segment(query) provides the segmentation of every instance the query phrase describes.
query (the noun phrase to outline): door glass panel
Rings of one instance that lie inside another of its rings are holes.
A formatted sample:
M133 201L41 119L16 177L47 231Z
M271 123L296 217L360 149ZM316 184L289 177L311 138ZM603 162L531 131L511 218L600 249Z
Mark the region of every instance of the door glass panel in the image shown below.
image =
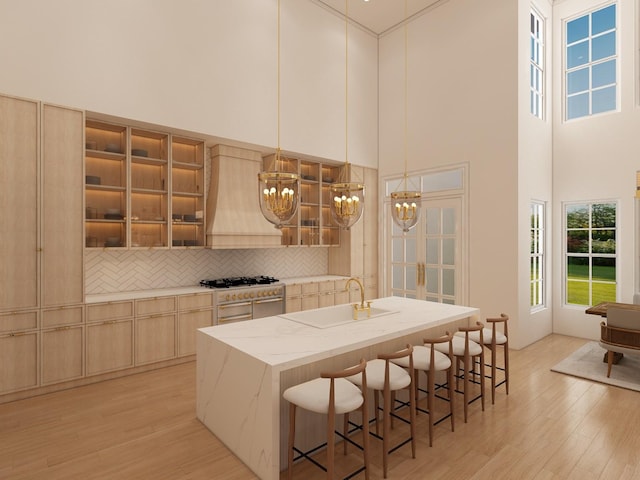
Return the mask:
M445 265L455 265L455 239L443 239L443 246L442 257L443 255L442 263Z
M437 294L439 291L439 283L438 274L439 270L436 268L426 268L426 292L431 293Z
M455 234L456 223L455 214L455 210L452 208L443 208L442 212L443 222L443 226L442 230L443 234L448 235Z
M427 253L426 254L426 262L429 264L439 264L439 239L431 239L427 241L426 246Z
M408 263L416 263L416 239L414 238L408 238L405 240L406 250L406 260L404 260Z
M455 293L455 271L452 269L446 269L442 271L443 287L443 295L453 296Z
M405 288L409 290L415 290L416 288L416 269L415 265L411 265L406 267L406 286Z
M436 297L432 297L428 296L424 299L427 301L434 302L438 302L438 298Z
M392 262L400 262L404 261L403 254L403 245L404 243L402 238L392 238Z
M392 286L393 289L403 289L403 285L404 267L401 265L393 265L392 269L393 273L393 277Z
M442 303L445 304L453 305L455 304L454 300L450 299L443 299Z
M440 209L436 208L426 208L426 230L427 234L436 234L440 233Z

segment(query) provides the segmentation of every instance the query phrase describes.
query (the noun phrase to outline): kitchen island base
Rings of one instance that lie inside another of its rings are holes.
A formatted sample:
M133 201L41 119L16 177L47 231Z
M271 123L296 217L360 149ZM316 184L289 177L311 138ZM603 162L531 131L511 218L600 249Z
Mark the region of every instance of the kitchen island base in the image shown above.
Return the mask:
M316 377L323 371L335 371L358 363L360 358L373 359L380 353L399 350L409 344L420 344L424 338L444 334L477 319L479 312L476 308L455 306L397 297L387 297L373 302L376 307L393 310L397 313L369 319L355 320L349 324L323 329L301 324L278 316L200 329L197 335L197 418L262 479L275 480L280 479L280 470L286 468L286 447L288 427L288 405L282 398L282 392L289 387ZM324 420L320 415L302 415L297 422L296 444L303 449L320 443L325 433ZM327 307L326 311L329 316L333 307Z

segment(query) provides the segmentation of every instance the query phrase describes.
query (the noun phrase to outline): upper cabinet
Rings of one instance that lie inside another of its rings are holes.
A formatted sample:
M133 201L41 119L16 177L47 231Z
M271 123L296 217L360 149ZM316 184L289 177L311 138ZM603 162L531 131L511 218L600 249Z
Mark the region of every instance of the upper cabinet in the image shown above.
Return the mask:
M83 301L82 212L82 146L84 115L81 111L0 95L0 204L4 225L0 232L0 311L79 303Z
M153 131L88 119L86 123L85 179L86 217L86 248L135 248L190 247L204 246L204 141L174 136L170 133Z
M340 236L339 227L333 224L330 213L330 203L331 199L330 184L337 181L341 166L333 164L290 158L282 158L284 171L298 173L300 177L300 183L298 212L290 222L282 227L282 245L291 246L336 246L340 244ZM274 154L264 157L264 168L270 168L274 160Z

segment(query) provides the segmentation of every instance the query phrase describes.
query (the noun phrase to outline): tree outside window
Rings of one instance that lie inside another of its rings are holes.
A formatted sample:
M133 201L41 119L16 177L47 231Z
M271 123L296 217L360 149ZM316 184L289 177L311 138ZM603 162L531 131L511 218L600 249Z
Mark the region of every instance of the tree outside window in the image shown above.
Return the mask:
M614 201L604 203L589 203L569 204L565 206L566 234L566 281L565 302L569 304L590 306L606 301L615 302L617 297L617 256L616 233L617 205Z

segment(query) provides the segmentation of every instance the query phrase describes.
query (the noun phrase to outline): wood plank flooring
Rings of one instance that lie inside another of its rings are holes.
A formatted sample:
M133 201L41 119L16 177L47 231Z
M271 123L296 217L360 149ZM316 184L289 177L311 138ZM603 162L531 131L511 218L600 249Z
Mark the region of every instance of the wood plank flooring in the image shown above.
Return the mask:
M493 406L488 391L485 412L481 411L479 401L471 405L468 424L463 423L461 405L457 404L456 431L452 433L448 421L436 426L433 448L428 446L426 415L419 415L417 459L411 459L409 447L402 447L390 456L389 479L492 479L546 480L555 479L639 479L640 472L640 393L603 385L551 372L553 365L584 344L585 340L557 335L552 335L522 350L511 352L511 386L509 396L500 386ZM203 479L244 480L257 478L195 418L195 362L0 405L0 478L13 480L102 479L198 480ZM305 461L295 467L296 478L308 480L325 479L325 473ZM379 442L372 439L373 453L372 479L382 478ZM336 457L344 464L361 459L352 447L353 455Z

